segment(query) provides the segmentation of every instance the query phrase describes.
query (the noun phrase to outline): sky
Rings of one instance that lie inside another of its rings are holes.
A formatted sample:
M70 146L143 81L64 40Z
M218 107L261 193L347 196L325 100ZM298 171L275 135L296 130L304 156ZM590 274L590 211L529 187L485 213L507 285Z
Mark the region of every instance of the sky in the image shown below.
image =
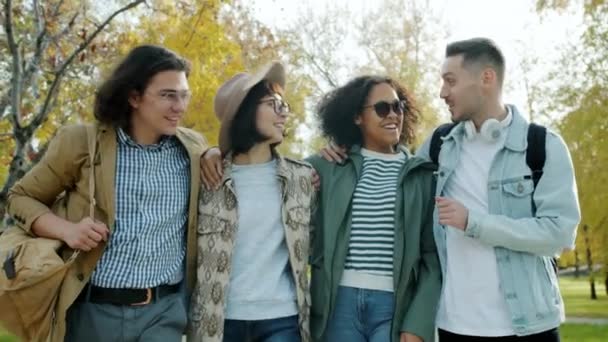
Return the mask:
M435 42L437 56L441 61L446 44L451 41L483 36L493 39L501 47L507 62L506 85L503 98L505 102L513 103L524 108L528 98L523 86L520 62L526 56L536 56L539 60L539 66L528 75L532 82L542 82L548 66L553 65L559 56L558 48L579 35L581 31L581 13L557 14L553 13L540 17L534 8L535 0L460 0L456 1L440 0L427 0L439 20L438 24L446 28L447 36L444 41ZM300 1L262 0L252 0L249 4L255 9L254 13L259 20L271 27L280 27L286 25L300 14L304 7L310 6L315 12L321 13L329 3L346 3L354 13L367 11L379 2L371 0L304 0ZM438 73L436 84L431 85L438 95L440 84L440 77ZM442 115L447 116L447 110L442 107Z

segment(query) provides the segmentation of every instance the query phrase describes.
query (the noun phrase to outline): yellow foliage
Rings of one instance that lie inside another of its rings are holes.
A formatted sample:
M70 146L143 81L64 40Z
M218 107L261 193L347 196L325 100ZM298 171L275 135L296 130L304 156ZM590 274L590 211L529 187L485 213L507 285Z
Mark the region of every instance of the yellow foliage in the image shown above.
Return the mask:
M608 174L606 170L608 166L608 138L606 134L608 126L608 90L597 86L589 90L585 95L578 109L568 114L560 124L560 129L572 155L579 195L579 199L582 213L582 219L577 240L577 247L583 259L585 249L582 225L589 225L589 238L594 262L603 261L608 265L608 253L606 247L608 243L608 213L605 208L608 201ZM569 253L563 256L569 263L573 263L573 253Z
M9 167L12 157L14 145L14 141L10 135L12 130L11 131L11 126L8 120L2 120L0 123L0 184L4 184L8 176Z

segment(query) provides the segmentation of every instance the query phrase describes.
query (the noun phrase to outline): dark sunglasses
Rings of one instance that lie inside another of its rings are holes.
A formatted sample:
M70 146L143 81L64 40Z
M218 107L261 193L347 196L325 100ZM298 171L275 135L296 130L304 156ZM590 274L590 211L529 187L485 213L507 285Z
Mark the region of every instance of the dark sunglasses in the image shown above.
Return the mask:
M388 116L392 110L395 114L399 115L403 115L406 107L406 101L402 100L395 100L394 102L390 103L386 101L381 101L376 103L372 105L365 106L362 108L369 108L373 107L375 112L379 117L384 118Z
M274 111L277 115L290 113L290 105L286 102L277 98L273 98L271 99L270 99L259 101L259 103L268 103L272 102L273 107Z

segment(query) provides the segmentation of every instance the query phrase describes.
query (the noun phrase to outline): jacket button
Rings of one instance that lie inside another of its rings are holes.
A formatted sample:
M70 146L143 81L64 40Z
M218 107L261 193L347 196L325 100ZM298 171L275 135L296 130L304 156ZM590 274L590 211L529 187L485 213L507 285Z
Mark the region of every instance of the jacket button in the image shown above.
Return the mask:
M82 273L78 273L80 274L77 274L77 278L79 281L83 281L84 279L84 275Z
M440 171L439 174L440 177L444 177L445 176L445 172L444 171Z

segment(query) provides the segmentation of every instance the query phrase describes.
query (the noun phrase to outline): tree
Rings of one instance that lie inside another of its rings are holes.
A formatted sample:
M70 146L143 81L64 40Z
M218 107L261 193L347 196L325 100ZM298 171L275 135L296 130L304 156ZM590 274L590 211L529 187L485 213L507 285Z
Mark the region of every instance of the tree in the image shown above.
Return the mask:
M569 112L559 127L571 151L575 168L582 214L582 225L588 227L591 244L590 249L598 260L602 260L606 282L608 286L608 216L604 208L608 194L608 177L604 171L608 166L608 143L605 133L608 128L608 58L608 23L605 19L608 15L608 0L580 0L576 1L562 0L539 0L536 5L540 12L575 10L580 9L584 19L584 30L578 42L564 47L562 61L552 75L558 86L551 94L554 100L554 107ZM584 243L583 239L577 239L577 247L582 247Z
M307 111L306 109L316 87L316 83L308 74L303 72L298 68L297 51L290 43L287 35L283 32L277 32L268 27L255 18L252 12L253 8L246 6L242 0L237 0L226 6L220 21L225 27L228 38L239 45L244 68L251 71L255 70L272 61L278 60L285 64L287 70L286 99L291 107L291 113L287 122L287 136L284 141L279 147L279 152L285 155L297 158L301 158L306 155L310 147L306 144L302 130L306 128Z
M438 27L437 23L439 19L435 17L429 2L421 1L391 0L383 0L378 8L366 14L362 19L358 27L360 33L359 40L360 44L368 54L371 62L361 68L359 72L368 73L385 74L395 78L414 94L422 116L417 132L418 136L414 146L419 145L439 123L436 95L430 85L435 83L438 78L440 62L435 53L435 46L431 43L439 40L444 33Z
M421 124L418 130L419 143L436 126L437 120L435 101L436 97L430 86L437 77L439 62L433 55L433 47L432 42L436 41L437 33L430 28L437 26L428 12L430 6L425 1L424 5L399 0L388 0L379 4L377 9L361 15L351 12L347 7L335 4L327 5L322 10L305 7L300 10L297 18L286 28L277 30L276 35L285 40L282 51L287 55L290 67L300 79L308 81L309 98L304 102L307 111L306 122L314 129L308 140L309 151L315 151L326 142L317 131L313 113L316 105L324 93L343 84L356 75L371 73L389 75L395 78L413 91L423 115Z
M131 10L141 4L144 0L126 2L105 17L97 16L94 3L87 1L69 1L61 0L40 2L36 0L30 2L3 0L2 21L3 30L0 45L0 55L8 57L0 65L0 74L9 76L10 81L1 83L0 100L0 138L3 142L0 152L5 156L10 155L8 163L8 174L2 174L3 183L0 193L0 217L4 216L8 189L30 169L45 151L49 137L53 135L57 127L72 117L74 113L82 114L82 110L90 96L90 84L97 70L96 63L112 51L110 37L105 35L118 15ZM2 159L3 167L0 171L6 171L6 157Z
M238 72L252 71L273 60L282 60L287 59L282 52L283 41L275 36L268 28L253 18L249 8L236 1L227 4L220 1L193 2L184 1L177 3L161 0L152 3L150 10L143 14L143 18L139 24L131 30L123 34L123 39L130 41L129 45L147 43L162 44L181 54L192 62L192 71L189 81L193 96L184 124L204 134L213 146L217 144L220 123L216 118L212 106L215 93L222 83ZM288 130L294 130L300 123L303 116L302 103L307 97L306 88L298 78L289 73L287 88L287 99L290 103L295 114L290 118ZM300 156L294 149L298 136L292 132L280 147L285 154Z
M596 261L602 260L605 268L608 263L608 254L605 249L608 244L608 215L605 209L605 204L608 199L608 176L604 170L608 163L608 139L605 135L608 125L608 117L606 111L608 104L608 90L597 86L588 91L578 109L568 114L558 126L570 150L574 166L579 194L579 198L582 214L582 225L588 227L591 244L588 246L595 256ZM588 248L584 238L578 238L577 243L577 248ZM573 257L571 253L564 256L568 259Z
M221 0L197 1L178 1L158 0L151 2L151 6L142 13L142 18L136 26L129 30L122 33L120 39L125 41L124 46L132 46L140 44L159 44L175 51L190 61L192 66L189 78L189 85L193 95L184 119L183 125L204 134L211 145L217 145L219 122L216 118L213 109L213 99L216 91L224 81L234 74L243 70L240 47L226 35L226 30L218 21L218 17L223 5Z

